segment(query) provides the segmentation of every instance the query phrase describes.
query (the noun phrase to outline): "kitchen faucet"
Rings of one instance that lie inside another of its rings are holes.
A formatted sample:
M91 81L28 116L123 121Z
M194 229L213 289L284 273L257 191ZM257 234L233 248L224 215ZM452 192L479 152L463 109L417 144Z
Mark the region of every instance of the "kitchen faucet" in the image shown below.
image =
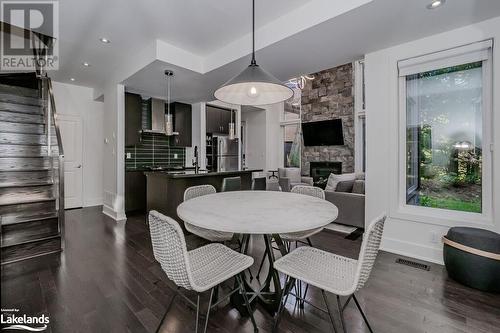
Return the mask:
M192 160L192 164L195 168L195 174L198 174L199 172L199 163L198 150L198 146L195 146L194 149L194 159Z

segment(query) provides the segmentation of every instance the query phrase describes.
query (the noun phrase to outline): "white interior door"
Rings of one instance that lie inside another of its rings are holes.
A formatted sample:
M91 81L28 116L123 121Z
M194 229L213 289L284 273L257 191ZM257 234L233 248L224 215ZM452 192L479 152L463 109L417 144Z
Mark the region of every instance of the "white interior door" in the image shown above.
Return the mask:
M64 161L64 179L65 201L65 209L83 207L83 174L82 155L83 151L82 142L82 120L80 116L68 115L64 115L60 114L58 118L62 139L65 158Z

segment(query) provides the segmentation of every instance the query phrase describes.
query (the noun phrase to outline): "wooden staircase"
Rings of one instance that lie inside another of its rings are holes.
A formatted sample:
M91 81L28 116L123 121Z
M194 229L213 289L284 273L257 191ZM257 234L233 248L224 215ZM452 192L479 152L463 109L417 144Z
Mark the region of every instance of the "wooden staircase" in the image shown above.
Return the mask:
M1 263L3 264L54 253L61 252L63 244L64 218L63 179L62 164L63 158L60 137L55 121L50 78L32 78L40 81L41 90L10 85L0 84L0 209L1 231Z

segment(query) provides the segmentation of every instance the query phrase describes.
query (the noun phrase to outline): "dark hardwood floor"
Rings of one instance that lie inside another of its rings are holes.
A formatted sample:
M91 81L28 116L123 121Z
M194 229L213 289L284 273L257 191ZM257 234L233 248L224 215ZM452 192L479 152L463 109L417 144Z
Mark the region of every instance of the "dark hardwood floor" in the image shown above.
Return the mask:
M44 314L50 316L49 332L154 332L173 294L174 286L167 278L153 258L148 232L143 216L133 216L125 223L117 223L102 214L99 207L66 211L66 247L64 253L2 266L1 279L1 308L19 308L22 314ZM376 333L426 332L446 333L468 332L473 333L500 332L500 295L484 293L462 286L448 278L443 266L431 264L431 271L425 271L394 263L397 255L381 252L368 283L357 295ZM296 309L294 299L290 299L280 327L280 332L332 332L327 315L306 304L304 310ZM253 332L250 320L240 317L237 311L226 304L219 307L211 316L209 332ZM345 239L343 235L330 232L323 232L313 238L313 243L317 246L345 256L356 257L361 243L360 239L353 241ZM194 331L194 312L178 297L161 330L168 333ZM355 306L351 303L346 310L346 322L349 333L369 332ZM270 332L274 319L258 306L255 315L260 332ZM253 244L256 272L261 255L260 239L255 239ZM307 298L324 308L321 294L312 288ZM190 235L188 242L190 247L199 246L200 240ZM331 307L335 309L335 298L330 296Z

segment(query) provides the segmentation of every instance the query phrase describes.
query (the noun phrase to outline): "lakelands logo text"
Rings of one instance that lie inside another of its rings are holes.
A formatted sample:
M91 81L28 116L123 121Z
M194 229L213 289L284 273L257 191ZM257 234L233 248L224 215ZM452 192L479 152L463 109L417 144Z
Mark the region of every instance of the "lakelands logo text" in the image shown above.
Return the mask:
M18 315L15 313L8 313L9 311L2 309L1 320L2 330L22 330L34 332L39 332L44 331L47 329L49 322L49 317L43 314L39 316ZM12 312L19 312L15 308Z
M57 70L59 62L58 53L59 48L58 43L58 23L59 25L58 1L50 1L0 0L0 21L1 26L0 43L0 71L19 71L34 70L38 67L42 67L46 70Z

